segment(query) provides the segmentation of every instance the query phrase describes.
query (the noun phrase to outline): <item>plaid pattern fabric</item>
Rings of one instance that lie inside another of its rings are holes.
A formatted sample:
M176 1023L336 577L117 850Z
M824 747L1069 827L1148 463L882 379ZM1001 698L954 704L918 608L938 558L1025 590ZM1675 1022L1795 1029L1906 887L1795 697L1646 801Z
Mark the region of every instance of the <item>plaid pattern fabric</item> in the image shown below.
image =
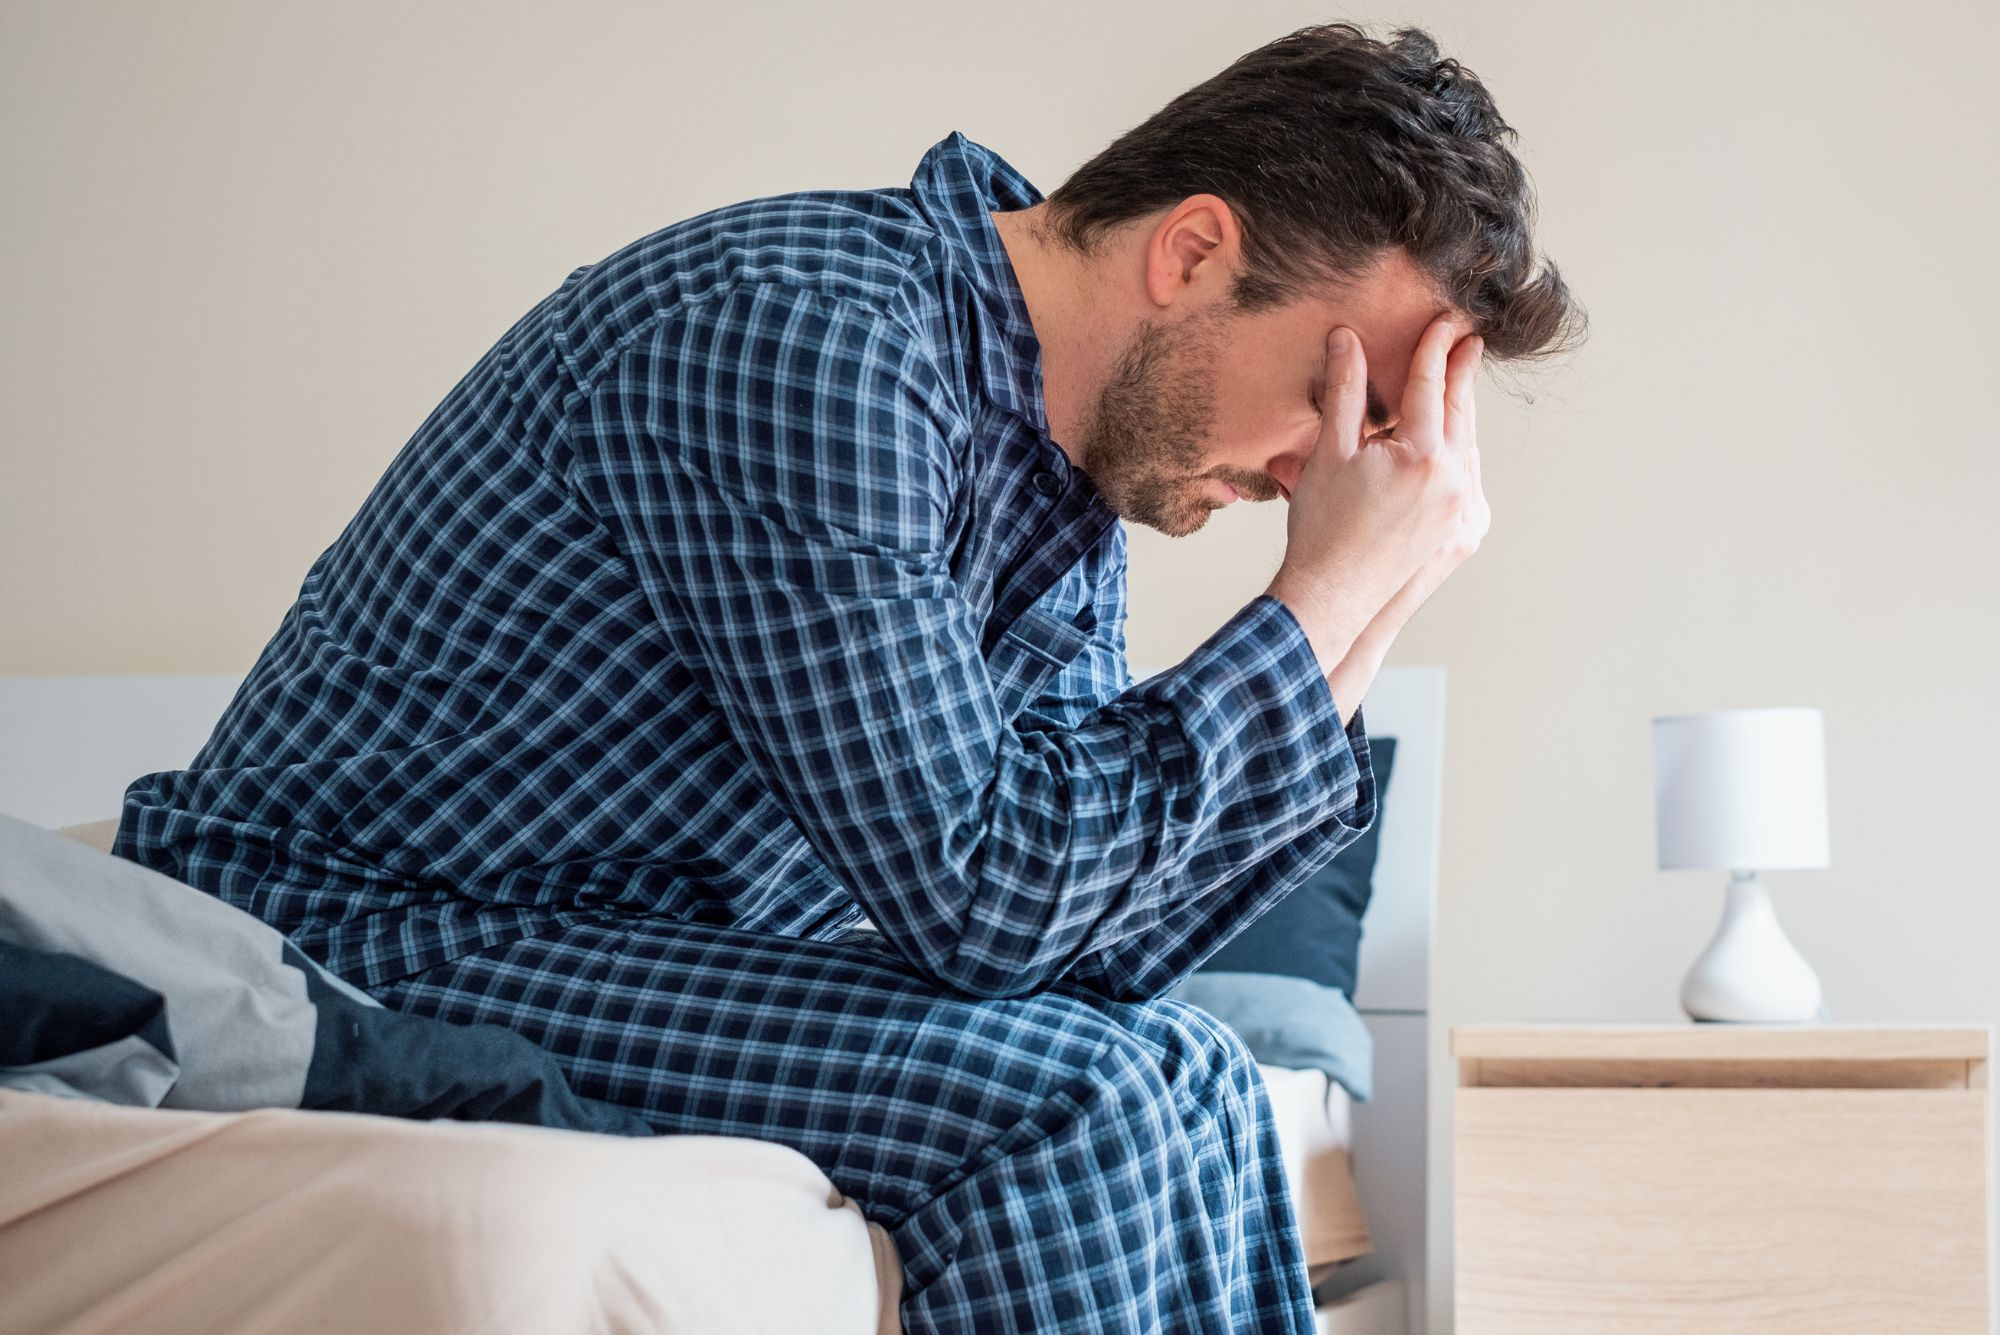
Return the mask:
M522 1025L575 1064L596 1048L682 1047L667 1000L610 1013L584 984L595 950L656 953L620 965L633 991L731 990L783 976L779 960L871 919L883 936L862 958L996 1051L1024 1042L1027 1066L1065 1025L1036 1011L1035 992L1096 997L1094 1015L1191 1042L1187 1011L1152 1001L1374 820L1374 787L1360 707L1344 729L1297 620L1274 598L1254 598L1175 669L1134 686L1123 656L1125 537L1114 514L1047 435L1038 343L990 213L1039 203L1040 193L995 155L955 133L927 153L908 189L807 192L742 202L667 227L574 274L515 324L434 410L328 550L190 768L143 776L128 788L116 850L249 910L378 995ZM901 1171L928 1174L922 1135L985 1134L992 1091L969 1079L926 1088L921 1102L788 1102L771 1072L832 1061L821 1027L849 1001L799 987L781 1009L796 1040L714 1057L713 1079L771 1101L770 1127L884 1118L906 1145ZM1240 1179L1218 1193L1254 1205L1267 1118L1253 1092L1224 1098ZM648 1059L631 1055L613 1093L664 1119L686 1091L642 1081ZM852 1044L901 1051L907 1026L884 1014L885 1035L840 1029ZM669 948L701 927L736 929L730 950ZM1031 1021L982 1032L974 996ZM865 1174L841 1185L866 1203L880 1182ZM1184 1113L1184 1139L1216 1109ZM839 971L816 986L866 988Z

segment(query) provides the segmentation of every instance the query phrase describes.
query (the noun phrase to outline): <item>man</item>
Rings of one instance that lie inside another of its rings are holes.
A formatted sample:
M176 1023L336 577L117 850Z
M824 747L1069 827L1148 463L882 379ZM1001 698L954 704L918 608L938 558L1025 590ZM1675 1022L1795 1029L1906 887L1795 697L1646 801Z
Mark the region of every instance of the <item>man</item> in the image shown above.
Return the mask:
M1527 183L1485 90L1416 31L1380 43L1343 25L1305 29L1248 55L1103 151L1047 199L996 155L955 133L924 155L909 189L812 192L748 201L675 224L575 273L509 331L436 409L324 556L195 763L128 789L117 849L260 915L393 1007L514 1026L557 1054L580 1091L637 1108L661 1131L749 1135L797 1146L896 1235L910 1331L1309 1329L1311 1306L1267 1103L1242 1045L1203 1012L1156 998L1372 822L1375 797L1360 703L1393 636L1486 530L1473 435L1473 376L1482 353L1522 358L1556 344L1573 314L1555 270L1534 268ZM1124 662L1124 517L1179 535L1237 496L1290 499L1288 553L1277 578L1175 669L1135 688Z

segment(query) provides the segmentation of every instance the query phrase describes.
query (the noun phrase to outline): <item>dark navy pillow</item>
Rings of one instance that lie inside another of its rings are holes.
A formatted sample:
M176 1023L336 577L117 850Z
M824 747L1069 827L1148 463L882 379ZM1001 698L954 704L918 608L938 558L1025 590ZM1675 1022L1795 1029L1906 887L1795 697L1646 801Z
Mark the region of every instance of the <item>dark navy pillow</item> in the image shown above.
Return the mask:
M1200 971L1280 974L1309 979L1342 992L1353 1000L1363 917L1371 898L1380 824L1393 768L1395 745L1394 737L1370 737L1369 754L1377 786L1377 820L1326 865L1207 960Z

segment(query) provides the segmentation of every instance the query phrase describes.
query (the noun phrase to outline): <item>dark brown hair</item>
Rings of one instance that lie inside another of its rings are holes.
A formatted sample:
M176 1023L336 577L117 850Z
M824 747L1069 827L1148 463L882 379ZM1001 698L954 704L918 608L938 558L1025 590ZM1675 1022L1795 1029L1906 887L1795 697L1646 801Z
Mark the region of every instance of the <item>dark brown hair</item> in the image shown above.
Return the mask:
M1087 162L1049 196L1048 229L1063 243L1087 255L1105 231L1207 192L1228 201L1243 231L1243 268L1231 292L1234 306L1248 312L1342 285L1399 246L1431 280L1441 298L1471 317L1491 359L1507 361L1545 356L1580 342L1587 322L1554 265L1535 256L1533 187L1510 146L1516 138L1476 75L1453 59L1441 58L1429 33L1407 27L1380 41L1350 23L1305 27L1246 54L1220 73L1185 92Z

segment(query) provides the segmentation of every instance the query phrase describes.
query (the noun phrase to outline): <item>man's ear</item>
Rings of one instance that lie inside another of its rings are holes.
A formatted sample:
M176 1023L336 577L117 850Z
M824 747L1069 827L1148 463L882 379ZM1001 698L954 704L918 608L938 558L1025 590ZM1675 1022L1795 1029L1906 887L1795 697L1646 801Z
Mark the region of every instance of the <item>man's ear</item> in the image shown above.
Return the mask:
M1241 242L1241 228L1228 202L1211 193L1190 196L1166 213L1152 231L1145 251L1145 279L1148 297L1161 308L1192 298L1202 307L1226 294L1236 271Z

